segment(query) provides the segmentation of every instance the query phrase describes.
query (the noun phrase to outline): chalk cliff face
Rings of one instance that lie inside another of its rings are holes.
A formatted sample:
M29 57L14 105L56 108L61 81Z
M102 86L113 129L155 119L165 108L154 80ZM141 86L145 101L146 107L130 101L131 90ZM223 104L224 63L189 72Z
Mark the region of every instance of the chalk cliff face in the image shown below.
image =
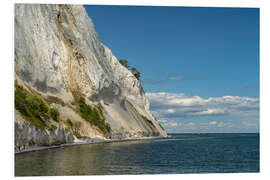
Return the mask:
M49 106L57 109L60 114L60 120L56 128L65 128L67 118L78 125L78 130L82 136L91 137L118 138L153 136L166 136L166 133L154 118L149 110L149 104L142 87L140 83L130 71L120 64L109 48L101 43L96 32L92 21L88 16L83 6L77 5L45 5L15 4L15 78L20 86L33 90L39 93L46 103L47 97L55 97L61 100L62 104L57 101L52 103L48 101ZM86 104L93 107L98 105L106 123L111 127L109 133L103 133L99 129L97 125L89 123L82 117L79 111L74 104L76 100L76 96L84 96ZM14 121L18 121L16 117ZM51 133L47 130L47 134Z

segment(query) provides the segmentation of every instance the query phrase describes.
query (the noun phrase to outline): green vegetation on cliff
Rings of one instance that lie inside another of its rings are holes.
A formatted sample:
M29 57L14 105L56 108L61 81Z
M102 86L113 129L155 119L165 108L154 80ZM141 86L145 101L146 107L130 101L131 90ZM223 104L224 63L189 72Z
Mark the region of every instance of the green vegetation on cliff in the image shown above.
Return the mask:
M91 124L97 127L101 130L103 134L109 133L111 130L110 126L109 124L105 122L105 118L102 113L102 108L101 106L93 107L90 106L85 103L85 99L81 96L81 94L77 92L73 92L73 94L75 101L74 105L76 104L80 115L81 117Z
M93 108L85 103L85 99L82 97L81 96L78 103L79 105L79 110L82 117L90 123L96 126L105 134L108 132L110 132L110 128L109 124L105 123L105 119L102 114L102 112L98 111L98 109L97 108Z
M53 121L59 122L60 118L60 115L57 109L53 108L50 108L48 104L59 102L61 104L65 104L59 99L54 97L50 97L44 98L39 94L32 89L27 86L29 88L29 92L21 86L15 80L15 109L19 111L26 121L27 121L31 124L40 129L45 130L46 128L51 130L56 128L50 125L50 119L55 120ZM84 98L80 96L75 96L76 103L78 112L80 116L91 124L97 127L105 134L111 131L110 125L105 122L105 118L102 114L102 106L92 107L86 104ZM80 135L78 127L73 125L72 121L68 119L67 123L70 128L78 138L85 137Z
M59 113L57 109L53 108L51 108L49 112L50 117L54 120L58 122L59 120Z
M48 122L50 118L54 119L56 121L60 120L59 119L59 113L57 109L53 109L49 108L49 107L44 100L40 95L36 94L31 90L31 93L26 90L15 81L15 107L28 122L38 128L45 130L46 127L48 127Z
M119 63L125 67L132 72L133 75L139 80L140 80L141 73L134 67L129 66L128 61L124 59L120 59L119 62Z
M159 123L160 128L163 130L165 130L163 126Z
M66 130L68 131L72 130L73 134L78 138L80 139L87 138L86 136L82 136L80 133L80 124L78 123L73 123L69 118L68 120L67 118L66 123L68 127Z

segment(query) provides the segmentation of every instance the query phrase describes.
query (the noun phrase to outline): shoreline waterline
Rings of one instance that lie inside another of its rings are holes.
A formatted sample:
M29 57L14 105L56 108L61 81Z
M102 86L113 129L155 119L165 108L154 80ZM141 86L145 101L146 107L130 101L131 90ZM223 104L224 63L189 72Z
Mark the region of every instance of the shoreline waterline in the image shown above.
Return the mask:
M164 139L169 139L174 137L170 135L169 135L165 137L161 136L142 137L138 138L134 138L118 139L105 139L91 138L83 140L80 140L76 142L72 143L68 143L56 145L46 146L38 146L30 148L25 149L14 153L16 155L33 152L38 151L48 150L50 149L61 148L66 147L83 145L94 144L111 143L118 142L137 141L147 140Z

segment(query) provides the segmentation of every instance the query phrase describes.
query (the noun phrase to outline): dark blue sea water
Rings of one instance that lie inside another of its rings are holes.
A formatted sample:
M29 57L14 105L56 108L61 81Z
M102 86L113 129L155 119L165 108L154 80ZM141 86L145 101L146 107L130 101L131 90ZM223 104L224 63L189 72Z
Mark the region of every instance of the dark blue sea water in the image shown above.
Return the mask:
M170 174L193 173L232 173L259 172L259 134L255 133L242 134L238 133L236 134L174 134L175 138L171 139L148 140L97 144L75 146L28 153L15 155L15 176L56 175L77 175L124 174Z

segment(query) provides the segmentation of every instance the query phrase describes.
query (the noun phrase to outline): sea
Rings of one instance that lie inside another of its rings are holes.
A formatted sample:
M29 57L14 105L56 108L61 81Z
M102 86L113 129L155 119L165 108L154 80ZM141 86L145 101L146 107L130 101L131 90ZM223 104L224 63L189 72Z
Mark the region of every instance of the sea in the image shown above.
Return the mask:
M111 175L134 174L168 174L213 173L248 173L252 172L257 173L260 171L259 150L259 133L210 133L208 134L171 134L174 138L166 139L144 140L95 144L82 145L45 150L19 154L15 154L15 176L55 176L78 175Z

